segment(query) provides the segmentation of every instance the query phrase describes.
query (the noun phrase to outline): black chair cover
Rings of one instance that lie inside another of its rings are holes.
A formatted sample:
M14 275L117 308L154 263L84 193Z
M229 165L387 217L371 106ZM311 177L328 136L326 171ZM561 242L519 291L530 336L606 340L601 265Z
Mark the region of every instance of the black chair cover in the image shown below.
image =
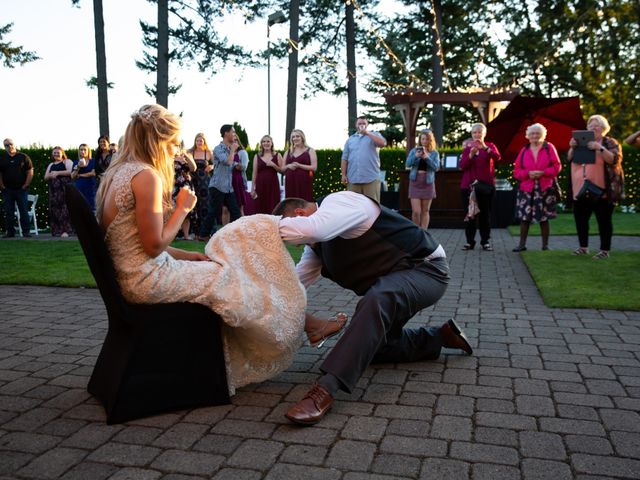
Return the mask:
M75 229L89 266L105 304L108 316L108 331L88 385L88 391L100 400L105 409L108 424L118 423L167 411L200 406L230 404L220 326L221 318L207 307L193 303L145 304L132 304L125 301L117 282L114 267L101 230L85 199L73 185L67 185L65 191L66 201L72 224Z

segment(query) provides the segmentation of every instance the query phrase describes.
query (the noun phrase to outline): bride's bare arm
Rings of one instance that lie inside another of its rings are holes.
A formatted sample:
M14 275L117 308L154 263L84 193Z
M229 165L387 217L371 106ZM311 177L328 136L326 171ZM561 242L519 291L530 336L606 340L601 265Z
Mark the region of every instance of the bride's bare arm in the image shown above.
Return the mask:
M145 169L139 173L132 179L131 184L136 204L135 214L140 237L144 250L149 256L154 257L165 251L175 237L189 211L194 207L197 200L196 196L193 192L186 188L181 189L176 198L176 207L166 224L163 224L162 191L162 182L158 175L150 169Z
M166 251L174 258L178 260L201 261L211 261L211 259L204 254L199 252L194 252L176 248L169 246Z

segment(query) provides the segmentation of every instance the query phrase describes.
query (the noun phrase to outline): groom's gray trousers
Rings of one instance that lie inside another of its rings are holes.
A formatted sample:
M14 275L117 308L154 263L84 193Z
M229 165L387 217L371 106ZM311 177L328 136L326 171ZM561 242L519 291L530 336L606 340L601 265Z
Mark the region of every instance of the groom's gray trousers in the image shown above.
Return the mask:
M427 327L409 328L404 325L416 314L425 308L434 304L443 296L449 281L449 268L445 257L418 262L412 269L395 271L381 277L369 288L357 304L355 312L344 333L327 357L321 366L321 372L335 376L340 381L342 389L350 393L356 385L367 366L372 363L395 363L408 362L438 358L442 347L442 341L438 327Z

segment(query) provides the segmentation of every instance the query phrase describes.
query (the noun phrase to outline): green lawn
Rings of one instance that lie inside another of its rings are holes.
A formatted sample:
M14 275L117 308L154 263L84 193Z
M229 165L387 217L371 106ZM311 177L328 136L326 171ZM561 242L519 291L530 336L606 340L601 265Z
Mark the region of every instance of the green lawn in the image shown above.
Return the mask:
M608 260L595 261L589 256L572 256L568 250L547 251L526 251L521 254L542 295L546 306L560 308L584 308L626 310L640 310L640 297L637 293L637 286L640 282L640 274L637 268L640 263L640 252L614 252ZM89 270L79 244L76 240L60 241L45 240L13 241L0 241L0 284L36 285L72 287L95 287L95 282ZM203 251L205 243L178 241L172 244L177 247L195 251ZM287 247L294 260L298 262L302 251L302 247Z
M638 270L640 263L640 252L614 252L608 260L592 260L591 255L573 256L567 251L526 251L521 254L543 298L545 305L556 308L583 308L640 311L640 296L636 288L640 283L640 274Z
M640 236L640 214L626 213L614 213L613 217L614 235ZM554 219L550 221L550 231L551 235L577 235L574 219L572 213L561 213ZM590 234L598 235L598 227L595 219L595 215L593 215L590 222ZM532 236L540 236L540 231L539 225L531 225L529 235ZM513 225L508 227L508 230L512 236L519 236L519 225Z
M7 240L0 242L0 284L57 286L66 287L96 287L95 282L90 272L78 240L53 241L55 240ZM173 246L187 250L203 252L205 243L190 241L175 241ZM289 246L288 249L295 262L299 261L302 251L302 247Z

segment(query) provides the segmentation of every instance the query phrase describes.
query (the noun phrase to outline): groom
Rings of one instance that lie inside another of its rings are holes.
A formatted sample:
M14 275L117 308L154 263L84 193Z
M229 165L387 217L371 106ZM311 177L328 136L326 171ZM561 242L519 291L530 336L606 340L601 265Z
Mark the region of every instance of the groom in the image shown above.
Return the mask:
M450 277L444 249L427 233L407 219L361 194L344 191L328 195L318 204L295 198L285 199L277 205L273 213L283 217L280 221L280 235L286 243L306 244L302 257L296 268L300 280L307 287L321 275L362 296L347 329L320 367L323 374L302 400L286 412L286 417L294 423L309 425L317 423L328 412L339 389L350 393L369 364L375 362L408 362L438 358L442 347L460 349L472 355L472 348L454 321L450 320L440 327L404 328L405 324L419 311L437 302L445 292Z

